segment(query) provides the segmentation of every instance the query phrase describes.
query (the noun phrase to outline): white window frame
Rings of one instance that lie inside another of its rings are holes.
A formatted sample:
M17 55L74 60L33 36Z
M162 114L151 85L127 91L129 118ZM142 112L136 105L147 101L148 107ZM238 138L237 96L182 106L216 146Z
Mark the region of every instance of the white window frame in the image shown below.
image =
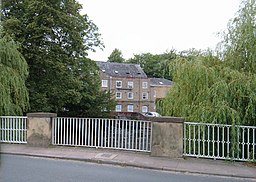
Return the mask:
M134 108L134 105L130 104L128 105L127 106L127 112L133 112Z
M107 86L108 88L108 80L102 80L102 87L106 88Z
M148 88L148 82L142 82L142 88L144 89Z
M122 99L122 92L116 92L116 99Z
M148 112L148 106L142 106L142 112L144 113Z
M117 82L116 80L116 88L122 88L122 81L118 80ZM119 86L119 84L120 84L120 85Z
M132 89L133 87L133 81L128 81L127 86L127 88Z
M127 95L127 99L133 99L133 94L134 96L133 92L128 92ZM131 93L131 98L130 96Z
M118 104L117 106L116 104L116 108L115 111L117 112L121 112L122 110L122 105Z
M148 100L148 92L142 92L142 100ZM145 99L144 97L145 95Z

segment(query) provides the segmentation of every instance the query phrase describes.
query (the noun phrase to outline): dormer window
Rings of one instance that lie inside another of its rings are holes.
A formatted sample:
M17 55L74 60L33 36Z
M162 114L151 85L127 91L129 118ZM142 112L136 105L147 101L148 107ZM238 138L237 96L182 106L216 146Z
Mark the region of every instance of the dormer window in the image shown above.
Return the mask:
M116 75L117 73L118 75L118 71L114 71Z

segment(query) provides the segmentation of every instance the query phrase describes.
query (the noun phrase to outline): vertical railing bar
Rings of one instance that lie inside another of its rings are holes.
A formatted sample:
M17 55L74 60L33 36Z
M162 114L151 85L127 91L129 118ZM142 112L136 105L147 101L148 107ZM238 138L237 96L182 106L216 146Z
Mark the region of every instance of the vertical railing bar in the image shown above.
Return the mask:
M52 131L51 131L52 133L51 138L52 136L51 140L51 144L54 145L54 123L55 125L54 121L54 117L52 120L51 127Z
M118 120L118 148L120 148L121 132L120 130L121 128L121 120Z
M145 121L141 121L143 122L143 129L142 142L142 150L146 150L145 147L145 132L146 122Z
M128 130L128 124L129 120L126 120L125 123L125 141L124 145L125 147L123 148L127 149L127 144Z
M148 143L150 142L149 139L150 138L149 135L149 122L146 122L146 128L147 126L146 131L146 149L148 152L149 148Z
M199 123L198 128L198 147L197 156L199 157L201 154L200 148L201 146L201 138L200 134L201 130L200 131L201 127L200 129L201 125Z
M208 158L210 155L210 125L207 125L207 131L208 129L207 136L207 142L208 146L207 147L208 151L206 152L208 152L207 154Z
M249 137L250 133L250 129L248 126L247 130L248 134L247 132L247 160L250 160L250 135Z
M231 157L230 154L230 136L229 135L230 127L227 127L227 157L225 157L229 159Z
M130 149L134 149L134 144L135 130L135 123L134 125L135 121L133 119L132 124L132 132L131 130L132 134L132 148Z
M220 147L219 146L220 142L219 135L220 135L219 130L219 126L217 126L217 158L219 158L219 153Z
M115 134L114 132L115 135L114 146L116 149L117 145L117 120L113 120L115 121Z
M138 121L136 121L136 130L135 134L136 132L136 136L135 139L136 137L135 144L135 148L137 151L138 147Z
M222 156L220 157L225 158L224 152L225 150L224 151L225 145L225 128L223 125L222 130Z
M245 128L242 128L242 160L244 160L245 159L244 154L245 140L245 135L244 137L245 133Z
M98 123L98 119L93 119L95 124L94 127L95 127L94 130L95 134L94 132L94 146L97 146L97 135Z
M108 136L107 145L109 148L111 143L110 138L111 138L110 135L111 135L110 131L111 127L110 129L111 125L111 120L108 120Z
M103 143L104 142L102 146L102 147L106 147L106 143L107 133L107 121L109 121L105 119L102 121L104 124L104 132L102 136L104 135L104 141L102 138Z
M83 118L81 119L82 125L82 135L81 142L81 146L85 146L84 137L85 139L85 128L84 127L85 123L85 119Z
M79 118L78 121L78 146L81 146L81 137L83 130L82 132L81 123L81 118Z
M212 150L213 154L212 155L215 159L215 139L214 141L215 137L214 134L215 136L215 127L216 126L212 125L213 131L212 139L213 151Z
M143 122L139 121L140 125L139 123L139 132L138 130L139 134L139 150L141 150L141 133L142 123Z
M91 127L91 142L90 146L94 146L94 139L95 131L94 133L95 129L95 123L94 119L90 119L92 129Z
M66 120L69 124L69 140L68 145L72 145L72 127L73 125L72 118L66 118Z
M195 131L196 127L195 129L196 125L193 125L193 153L194 157L196 154L195 149L196 151L196 129Z
M252 160L255 160L255 149L256 145L255 136L255 128L253 128L253 135L252 148L253 149L252 156L253 156Z
M19 121L22 119L18 118L15 123L16 124L16 128L15 126L16 130L15 134L16 133L15 137L15 141L19 142L18 135L20 134L18 134L20 129L18 123L19 125Z
M203 127L203 138L202 136L203 140L203 155L205 158L205 130L206 128L204 124Z
M128 131L129 129L128 136L128 149L131 149L131 137L132 131L131 130L132 122L130 119L129 123L129 127Z
M7 118L4 118L5 127L3 128L5 128L4 133L4 141L7 141Z
M96 141L97 141L96 146L97 147L101 146L100 145L100 139L101 135L100 137L101 131L100 133L101 124L100 119L97 119L97 135L95 136L99 136L98 137Z
M111 130L111 148L115 147L114 146L114 120L111 120L111 127L112 125Z
M191 155L191 126L192 125L188 124L189 135L188 138L189 136L188 140L189 146L189 150L188 154Z
M91 142L90 135L91 137L90 132L91 128L90 123L90 119L86 119L86 146L90 146L90 140Z
M63 145L62 132L63 134L63 121L61 121L60 126L60 136L59 134L60 138L60 144Z
M124 138L125 140L124 135L124 124L126 120L121 120L122 122L122 132L121 145L122 150L124 147Z

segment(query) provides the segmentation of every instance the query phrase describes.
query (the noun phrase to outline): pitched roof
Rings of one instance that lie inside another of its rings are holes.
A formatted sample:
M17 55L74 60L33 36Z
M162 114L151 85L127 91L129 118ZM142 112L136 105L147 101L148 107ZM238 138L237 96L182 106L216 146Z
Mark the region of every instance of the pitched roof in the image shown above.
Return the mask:
M166 86L170 86L174 83L172 81L162 78L150 78L150 85L153 86L164 86L162 85Z
M147 78L147 76L143 70L140 66L141 65L135 64L115 63L111 62L104 62L96 61L97 64L101 70L101 71L106 73L107 75L115 77L124 77L141 78Z

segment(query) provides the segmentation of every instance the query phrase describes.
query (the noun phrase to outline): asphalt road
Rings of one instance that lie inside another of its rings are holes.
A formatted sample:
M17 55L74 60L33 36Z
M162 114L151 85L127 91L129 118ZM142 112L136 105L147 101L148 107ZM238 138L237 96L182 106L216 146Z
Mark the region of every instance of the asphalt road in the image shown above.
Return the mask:
M249 181L248 180L229 178L218 177L214 176L192 175L180 173L175 173L158 171L125 167L87 163L85 162L41 158L27 157L23 156L5 155L1 155L0 178L0 182L138 182L171 182L206 182L225 182L236 181L234 182Z

